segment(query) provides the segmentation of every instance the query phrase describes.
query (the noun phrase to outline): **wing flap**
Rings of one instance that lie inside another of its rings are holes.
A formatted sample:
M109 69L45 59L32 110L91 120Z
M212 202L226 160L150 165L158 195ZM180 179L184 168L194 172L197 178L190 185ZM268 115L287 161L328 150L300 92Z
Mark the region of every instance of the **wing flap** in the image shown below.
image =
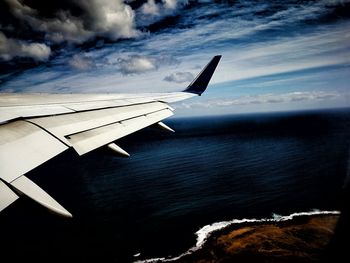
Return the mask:
M150 113L130 119L121 122L108 125L98 128L94 129L71 135L67 138L79 155L82 155L95 149L108 144L118 139L151 125L156 123L174 114L170 109L166 108L152 113Z
M128 119L146 114L168 108L170 107L164 103L156 102L148 103L112 108L90 111L78 112L73 114L69 114L54 116L29 119L29 121L43 128L63 140L65 140L64 136L73 134L96 128Z
M17 121L6 124L0 126L0 177L5 181L9 183L24 174L57 155L67 149L69 148L53 136L42 129L32 124L25 121Z
M43 104L41 100L41 104L23 105L10 104L12 96L13 97L17 98L13 103L19 103L17 94L13 94L13 96L7 94L5 98L7 103L6 105L4 99L0 99L0 123L2 123L21 118L27 118L51 116L55 115L56 116L62 114L73 113L117 107L124 107L155 102L163 102L170 103L183 100L198 95L193 93L181 92L176 92L172 93L158 94L128 95L131 97L114 99L117 95L110 94L104 95L103 100L88 101L68 102L63 101L55 104ZM54 101L55 97L59 101L60 95L62 94L46 94L43 100ZM79 94L71 94L72 100L80 98ZM94 93L89 95L93 97ZM32 100L28 99L28 103ZM36 104L36 101L32 102Z
M85 102L73 103L63 104L65 107L71 109L75 111L82 111L100 109L113 107L117 107L130 105L130 103L124 99L125 100L109 100L99 101Z

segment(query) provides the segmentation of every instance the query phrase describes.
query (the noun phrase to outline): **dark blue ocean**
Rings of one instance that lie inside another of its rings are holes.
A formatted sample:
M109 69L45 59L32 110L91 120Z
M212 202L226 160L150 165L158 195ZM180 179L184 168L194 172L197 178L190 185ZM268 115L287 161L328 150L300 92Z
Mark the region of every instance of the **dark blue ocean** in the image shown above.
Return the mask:
M101 149L79 158L74 151L66 152L32 171L28 176L56 199L74 215L72 220L54 215L28 199L22 198L0 213L0 236L2 259L6 253L9 257L8 262L38 261L47 262L59 261L80 262L130 262L139 259L176 256L186 251L196 243L195 232L205 225L220 221L244 218L259 218L270 217L274 213L283 215L316 209L323 210L336 210L340 209L343 188L349 165L350 127L350 109L237 115L214 117L169 119L165 122L177 131L173 134L149 128L122 139L117 143L132 155L128 159L114 156L107 150ZM132 256L139 253L139 257Z

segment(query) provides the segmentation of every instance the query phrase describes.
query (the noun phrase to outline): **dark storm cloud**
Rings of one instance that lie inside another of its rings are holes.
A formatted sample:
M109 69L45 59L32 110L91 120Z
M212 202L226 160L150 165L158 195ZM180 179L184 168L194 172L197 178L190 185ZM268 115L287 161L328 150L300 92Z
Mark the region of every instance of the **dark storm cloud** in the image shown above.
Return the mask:
M46 40L52 43L59 43L63 42L74 43L82 43L91 39L97 36L103 36L115 40L121 38L127 38L136 37L140 32L135 28L134 17L134 12L129 5L125 4L122 0L113 1L105 0L73 0L71 4L81 11L79 15L74 15L70 9L58 9L49 17L42 16L39 10L27 5L25 1L15 0L5 0L8 5L10 13L17 19L28 26L34 31L43 33Z
M166 0L154 2L141 1L105 0L60 0L44 1L22 0L4 0L0 5L0 64L1 79L10 78L11 74L4 76L9 72L17 72L28 67L31 62L34 67L39 62L44 62L66 53L67 48L70 56L68 64L72 68L80 70L90 69L94 63L92 59L80 55L72 56L71 52L78 47L76 52L80 53L82 49L101 48L104 39L112 43L121 39L137 39L147 35L144 27L156 20L158 21L165 17L174 13L188 2L181 0ZM141 66L143 61L135 59L126 66L122 61L121 73L126 74L142 72L158 67L155 63ZM156 14L146 7L153 4L158 7ZM141 30L136 23L136 14L140 16L137 20L142 26ZM14 60L16 67L6 62Z
M144 34L136 24L136 13L140 16L137 20L142 26L149 25L156 16L158 20L168 15L171 15L186 4L188 0L164 0L160 2L144 1L138 1L138 5L122 0L75 0L69 1L65 0L61 1L56 0L50 1L14 0L6 0L0 5L4 10L0 13L5 13L5 20L0 22L1 27L15 28L21 30L25 29L33 32L36 38L44 37L40 40L53 44L67 43L76 44L81 44L99 37L105 38L114 41L120 39L125 39L136 38ZM7 30L7 33L17 34L12 30ZM155 6L157 11L153 11L151 6ZM138 8L133 10L132 6Z

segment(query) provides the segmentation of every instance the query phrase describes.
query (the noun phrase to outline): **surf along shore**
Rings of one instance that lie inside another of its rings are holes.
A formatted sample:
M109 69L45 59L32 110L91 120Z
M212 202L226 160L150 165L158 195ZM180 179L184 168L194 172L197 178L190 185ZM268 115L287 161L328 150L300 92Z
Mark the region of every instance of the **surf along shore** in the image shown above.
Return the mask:
M335 228L340 215L314 215L312 216L300 216L287 221L277 222L246 223L238 225L232 225L213 233L206 241L202 248L190 254L184 256L175 262L199 262L203 263L208 262L309 262L321 262L326 258L327 248L334 233Z
M159 262L204 263L215 262L219 263L236 262L273 262L285 263L298 262L329 262L330 256L333 256L329 246L339 220L340 214L314 214L316 215L295 216L291 220L252 222L248 222L237 224L232 224L210 234L200 248L177 258L152 260L146 262ZM331 262L339 262L333 258Z

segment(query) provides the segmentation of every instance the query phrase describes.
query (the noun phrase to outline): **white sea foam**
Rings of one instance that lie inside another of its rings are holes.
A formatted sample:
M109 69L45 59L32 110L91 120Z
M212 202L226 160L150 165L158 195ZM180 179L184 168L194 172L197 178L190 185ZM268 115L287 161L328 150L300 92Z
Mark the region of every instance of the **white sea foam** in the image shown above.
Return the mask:
M149 263L164 262L168 262L175 261L184 256L192 253L197 250L201 248L206 241L214 232L232 225L236 224L249 223L272 222L281 222L291 220L296 217L304 216L321 215L336 215L340 214L340 211L323 211L317 209L307 212L298 212L290 214L285 216L276 214L272 214L272 218L264 218L258 219L254 218L248 219L247 218L241 219L235 219L228 221L217 222L209 225L204 226L195 233L197 237L196 245L191 248L187 251L176 257L168 258L162 257L164 258L157 258L142 260L135 261L134 263Z

